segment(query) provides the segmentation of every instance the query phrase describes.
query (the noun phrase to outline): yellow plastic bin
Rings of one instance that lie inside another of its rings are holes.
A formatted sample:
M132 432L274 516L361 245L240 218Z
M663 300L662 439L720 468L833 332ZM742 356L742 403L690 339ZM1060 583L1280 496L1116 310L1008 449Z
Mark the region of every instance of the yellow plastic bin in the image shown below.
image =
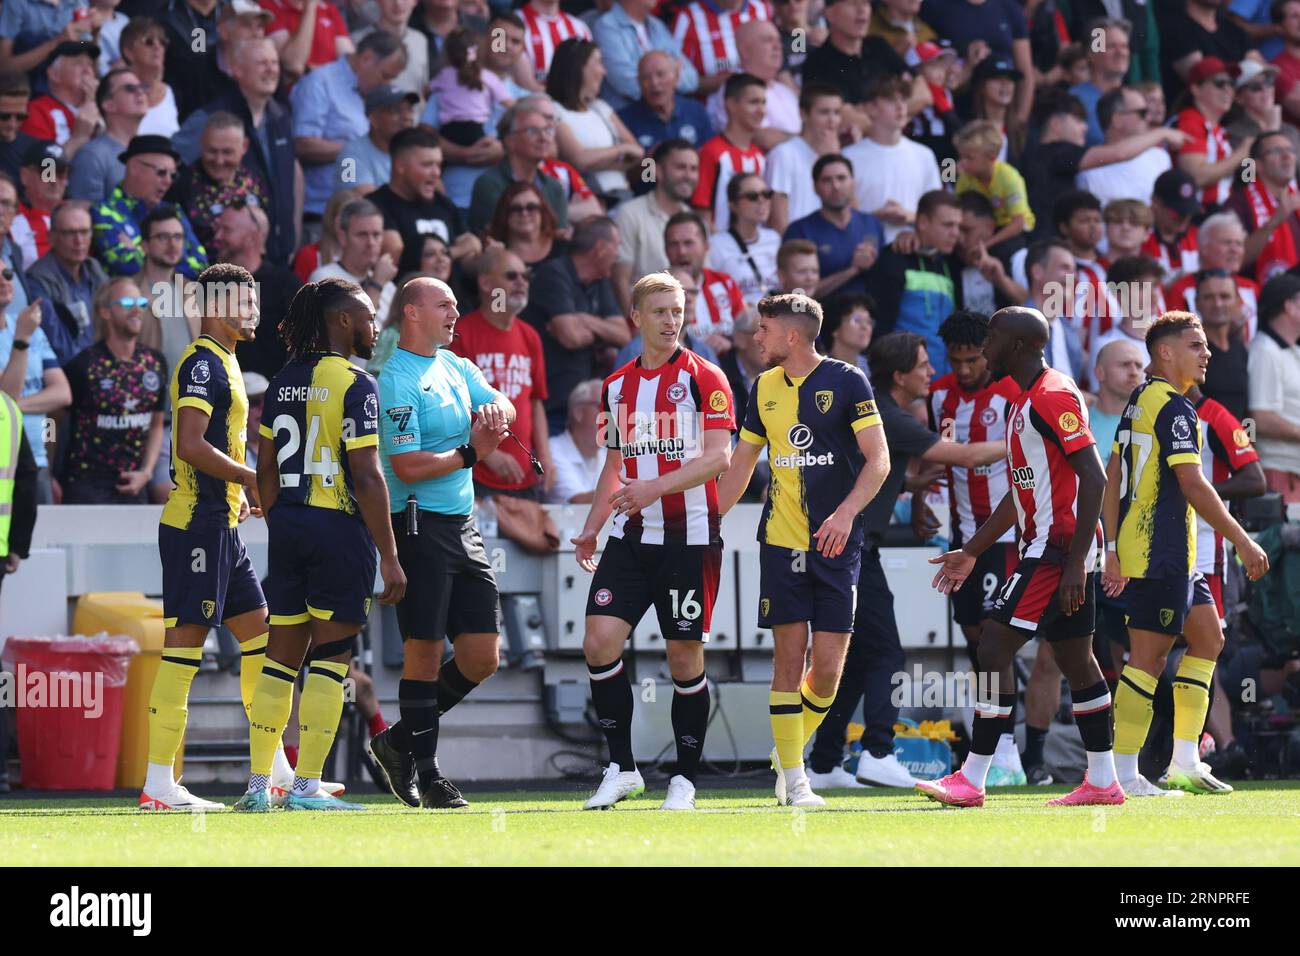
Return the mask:
M137 592L100 592L83 595L78 601L73 622L74 634L90 635L106 632L111 635L123 635L135 639L141 652L132 658L128 670L122 721L121 740L116 773L116 787L133 789L142 787L145 779L148 753L148 702L161 660L165 633L162 604ZM184 748L183 741L176 758L175 773L179 779L182 769Z

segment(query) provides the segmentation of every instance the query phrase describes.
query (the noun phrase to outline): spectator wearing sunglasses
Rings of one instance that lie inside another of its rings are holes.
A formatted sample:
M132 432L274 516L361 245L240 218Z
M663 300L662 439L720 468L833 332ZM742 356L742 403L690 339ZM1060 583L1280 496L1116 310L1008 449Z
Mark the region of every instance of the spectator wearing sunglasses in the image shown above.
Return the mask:
M761 176L750 172L733 177L727 184L727 197L730 210L730 222L728 230L712 236L706 264L710 269L728 274L737 280L747 306L754 308L767 291L777 284L776 256L782 237L767 225L771 215L773 191Z
M125 175L107 199L93 208L95 256L115 275L133 275L141 269L144 255L139 227L147 214L161 202L174 181L180 158L167 138L158 136L136 136L119 158L125 164ZM207 263L207 255L186 217L181 212L181 219L186 235L185 250L178 269L187 279L195 279Z
M1151 127L1149 119L1150 111L1145 97L1132 87L1121 87L1103 96L1097 106L1098 117L1104 133L1104 146L1084 154L1088 159L1098 158L1104 152L1106 162L1092 165L1080 172L1076 179L1078 187L1093 194L1104 206L1115 200L1129 199L1149 204L1157 179L1172 166L1167 147L1178 148L1188 139L1182 131Z
M1257 136L1265 132L1282 131L1292 138L1293 142L1300 141L1300 132L1292 123L1283 121L1283 110L1278 97L1278 66L1249 59L1239 64L1239 73L1235 79L1235 108L1230 115L1232 121L1226 124L1230 142L1235 143L1246 137Z
M138 287L152 301L140 335L140 345L162 351L169 368L174 368L184 351L200 331L198 315L186 316L184 306L184 281L177 271L184 247L184 231L175 205L163 203L150 212L140 227L144 254L142 267L136 278Z
M138 343L149 302L132 278L121 277L108 281L95 296L96 316L105 329L104 337L77 355L65 368L72 391L71 429L63 476L63 502L70 504L135 504L148 502L147 489L161 451L168 376L163 354Z
M510 184L502 194L487 230L487 237L500 243L520 257L527 266L534 267L566 253L569 244L558 237L555 216L535 185L529 182L515 182Z
M38 141L20 129L27 117L31 94L29 82L23 73L0 73L0 170L16 181L24 155Z
M33 297L45 297L53 306L58 320L44 328L62 366L96 340L94 297L108 279L101 265L91 257L91 217L88 204L83 201L70 200L57 207L51 215L50 252L27 269L27 278Z
M126 169L119 157L136 134L149 108L144 88L134 71L117 68L100 79L94 100L105 124L104 131L84 145L73 158L67 192L68 198L84 200L95 203L102 202L123 177Z
M478 366L488 384L511 400L517 412L510 429L520 441L505 441L475 466L473 476L478 496L503 494L541 501L555 481L550 455L545 404L547 397L547 378L541 338L536 330L518 317L529 302L531 273L519 256L507 249L491 249L479 259L478 288L481 307L458 320L449 349ZM534 451L546 472L542 479L535 474L523 444Z
M250 203L266 209L270 193L260 174L241 162L250 145L243 121L233 113L221 111L208 115L200 139L200 155L195 161L180 168L175 181L166 196L167 200L180 206L186 213L198 239L207 250L211 246L216 219L225 207Z
M1213 56L1204 56L1187 73L1187 82L1192 102L1177 115L1176 128L1186 133L1188 138L1178 150L1175 161L1179 169L1191 177L1200 191L1200 200L1207 210L1212 210L1227 201L1235 177L1253 145L1254 137L1244 139L1233 149L1221 121L1231 108L1234 100L1233 78L1238 69Z
M137 133L173 136L179 129L179 112L175 94L171 86L164 78L168 42L165 30L158 22L146 17L136 17L127 24L121 35L121 58L125 66L136 74L145 89L148 110ZM105 41L101 33L101 46Z

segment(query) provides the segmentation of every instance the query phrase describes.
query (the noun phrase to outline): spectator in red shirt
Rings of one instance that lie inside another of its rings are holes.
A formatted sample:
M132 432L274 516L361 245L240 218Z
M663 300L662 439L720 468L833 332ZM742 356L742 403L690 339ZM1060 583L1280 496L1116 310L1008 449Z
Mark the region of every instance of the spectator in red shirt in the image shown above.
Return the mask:
M518 255L506 249L492 249L479 259L478 282L481 308L459 319L450 349L471 361L481 370L490 386L506 395L514 405L517 416L510 428L519 441L506 441L474 467L474 478L477 495L505 494L541 501L555 482L549 447L547 421L544 404L548 394L542 342L538 332L518 317L528 303L531 274ZM534 450L545 471L543 479L535 475L523 445Z
M337 6L327 0L262 0L262 6L273 16L266 28L266 35L273 41L280 56L282 69L286 81L292 82L310 69L328 64L343 56L353 54L356 48L350 36L345 18Z
M69 159L94 135L101 116L94 102L97 87L96 64L100 50L90 42L64 42L56 48L51 58L47 72L49 92L32 100L21 131L38 140L52 141L63 147Z
M1277 95L1288 121L1292 123L1300 123L1300 0L1282 0L1273 4L1271 13L1273 22L1279 26L1284 49L1271 60L1278 68Z
M767 86L762 80L747 74L736 74L727 80L724 90L724 102L728 122L722 133L705 143L700 150L700 178L691 204L700 211L710 213L715 231L725 231L729 223L729 207L726 196L727 183L735 175L742 172L764 174L766 165L765 155L755 142L756 135L762 128L766 114Z
M1300 263L1300 195L1294 181L1296 170L1296 150L1288 134L1277 130L1262 133L1256 140L1250 156L1255 160L1257 173L1253 180L1234 193L1227 206L1246 226L1245 262L1252 265L1254 277L1261 285L1274 275L1286 271Z
M671 268L686 270L699 286L700 292L693 315L688 313L686 329L689 335L702 340L721 358L732 346L732 334L735 321L746 310L743 295L737 282L730 275L704 268L709 248L708 232L698 213L687 211L674 214L665 226L664 237L665 251Z
M49 251L49 233L51 213L64 199L69 177L69 166L66 154L57 144L37 141L26 151L20 171L20 180L25 201L20 202L18 213L11 226L10 235L16 245L23 251L23 263L29 267Z
M1243 139L1235 149L1230 146L1228 136L1221 122L1233 105L1235 95L1233 78L1237 73L1237 67L1228 65L1216 57L1203 57L1188 71L1187 80L1192 103L1177 115L1177 128L1187 134L1189 140L1177 151L1176 162L1178 167L1189 175L1201 190L1201 202L1211 210L1227 201L1233 180L1253 145L1254 137Z
M1223 270L1234 278L1243 305L1240 333L1247 343L1253 338L1256 329L1260 287L1255 281L1241 274L1246 248L1246 232L1237 216L1232 212L1226 211L1208 217L1201 225L1199 230L1200 270ZM1172 310L1198 311L1196 298L1197 276L1189 273L1168 287L1166 292L1167 306Z

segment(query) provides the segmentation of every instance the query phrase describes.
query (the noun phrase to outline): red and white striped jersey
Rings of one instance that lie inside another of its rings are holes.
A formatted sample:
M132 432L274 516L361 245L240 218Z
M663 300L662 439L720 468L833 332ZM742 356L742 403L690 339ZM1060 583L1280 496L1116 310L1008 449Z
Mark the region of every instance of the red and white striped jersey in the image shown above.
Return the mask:
M743 294L737 282L729 274L708 269L704 269L700 278L700 293L697 297L695 319L688 324L687 332L699 340L715 333L731 336L735 321L745 309Z
M1188 135L1189 139L1178 151L1178 156L1191 154L1203 156L1207 165L1213 165L1228 157L1232 150L1226 130L1218 123L1212 123L1194 107L1187 107L1178 114L1175 127ZM1225 203L1229 197L1234 179L1230 174L1203 187L1200 198L1204 206L1211 207Z
M679 11L673 25L674 36L681 46L683 55L695 66L703 77L740 70L740 60L736 42L736 30L739 25L750 20L772 20L772 11L767 0L744 0L733 10L722 10L709 0L696 0Z
M564 189L566 199L570 201L588 199L595 195L576 168L566 162L553 157L540 161L539 166L540 172L558 181Z
M1152 228L1140 249L1140 254L1153 259L1159 263L1164 271L1164 282L1170 284L1185 274L1194 274L1199 268L1199 251L1197 227L1191 226L1172 246L1163 242L1156 231Z
M1223 405L1208 397L1203 397L1196 408L1201 434L1201 455L1203 474L1212 485L1226 480L1246 465L1259 459L1242 424ZM1226 559L1225 540L1198 513L1197 522L1196 570L1208 575L1224 573Z
M1073 320L1085 353L1089 352L1093 333L1103 335L1108 332L1120 315L1120 305L1106 288L1107 269L1101 260L1090 260L1075 258L1076 271L1075 282L1076 301Z
M539 10L534 0L530 0L518 11L525 24L525 50L533 67L538 80L544 82L556 49L563 40L573 37L592 40L590 29L583 21L559 10L557 1L554 14L545 14Z
M1008 414L1006 445L1020 537L1020 558L1041 558L1049 549L1061 558L1068 552L1077 521L1078 478L1066 458L1078 450L1096 444L1088 424L1087 406L1073 379L1054 369L1046 368L1023 393L1013 399ZM1096 564L1095 549L1090 550L1084 569L1091 572Z
M734 399L723 371L688 349L678 349L667 363L655 369L642 369L640 356L606 378L602 395L602 409L597 421L598 441L622 455L621 477L627 480L652 480L676 470L702 454L704 432L715 429L736 430ZM706 545L720 542L720 520L715 479L677 493L667 494L634 515L615 514L610 534L646 544Z
M1234 275L1242 303L1241 330L1243 341L1249 342L1254 336L1257 329L1260 288L1255 281L1239 274ZM1169 309L1187 311L1198 314L1196 307L1196 282L1194 273L1185 275L1166 289L1166 298Z
M699 180L690 204L701 211L711 211L713 232L726 232L729 224L729 207L726 197L727 184L734 175L744 172L764 174L767 158L755 143L747 149L740 149L720 134L706 142L700 149L699 162Z
M1008 407L1021 391L1018 385L1010 375L972 392L961 389L954 373L949 373L932 382L929 406L931 428L947 440L965 444L976 442L1005 440ZM968 541L993 512L1009 490L1009 469L1006 459L971 469L950 465L947 469L952 527L961 542ZM1015 529L1009 529L998 541L1015 542Z

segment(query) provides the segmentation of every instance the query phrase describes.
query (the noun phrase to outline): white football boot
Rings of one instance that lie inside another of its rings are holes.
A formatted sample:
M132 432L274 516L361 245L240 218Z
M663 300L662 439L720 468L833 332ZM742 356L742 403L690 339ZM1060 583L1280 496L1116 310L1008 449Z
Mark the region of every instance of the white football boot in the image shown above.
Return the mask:
M688 811L695 810L695 796L696 792L694 784L681 775L675 775L670 779L666 798L659 809L669 811Z
M639 795L644 792L645 786L643 778L639 771L621 771L618 764L612 762L604 771L604 777L596 791L583 805L583 810L606 809L625 799Z
M226 810L226 805L196 797L178 782L173 782L170 786L152 791L147 788L142 791L139 800L139 809L150 811L212 812Z

